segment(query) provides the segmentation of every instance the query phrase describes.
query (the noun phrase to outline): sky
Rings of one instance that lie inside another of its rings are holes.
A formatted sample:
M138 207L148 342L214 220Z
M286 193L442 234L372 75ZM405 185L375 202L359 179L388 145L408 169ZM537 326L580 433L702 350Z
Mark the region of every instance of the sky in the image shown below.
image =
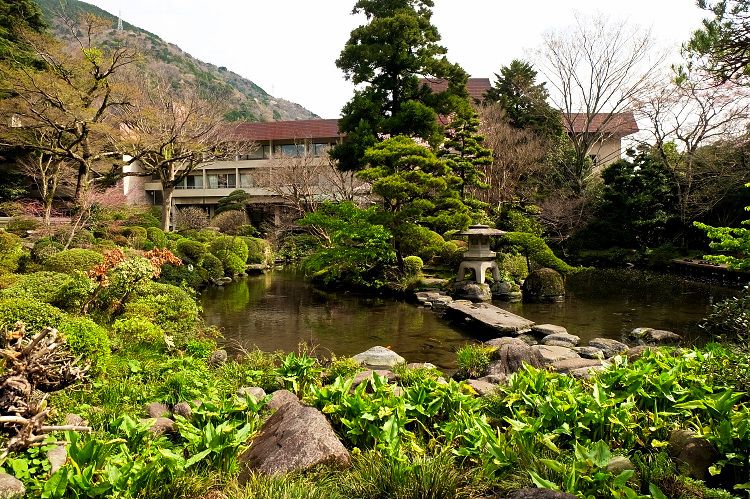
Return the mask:
M121 13L123 20L147 30L176 45L198 59L227 68L253 81L272 95L296 102L324 118L336 118L353 93L353 86L334 64L352 29L364 22L364 17L350 15L355 0L87 0L115 15ZM529 58L532 50L540 46L543 34L552 29L562 29L573 22L576 13L599 13L613 20L623 20L651 30L662 47L676 50L700 24L706 13L694 5L696 0L538 0L534 1L502 0L435 0L433 23L440 32L449 60L459 63L472 77L491 77L514 58Z

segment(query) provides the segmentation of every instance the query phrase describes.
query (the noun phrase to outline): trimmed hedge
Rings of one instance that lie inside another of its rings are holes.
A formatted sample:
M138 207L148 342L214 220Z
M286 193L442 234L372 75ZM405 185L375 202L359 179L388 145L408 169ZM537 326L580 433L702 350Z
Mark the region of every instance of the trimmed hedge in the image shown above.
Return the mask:
M96 374L104 371L110 355L110 345L107 331L102 327L87 317L78 317L68 316L63 319L59 326L59 330L66 340L72 352L77 355L82 355L84 359L90 362L92 372Z
M92 250L76 248L68 250L62 251L49 257L44 263L45 270L60 272L71 274L77 271L86 272L90 270L95 266L103 262L103 256L99 253Z
M210 252L220 260L223 266L226 275L235 275L244 272L249 253L247 245L241 237L222 236L213 240L210 244Z
M0 274L5 273L12 273L18 270L20 260L24 253L22 247L21 239L17 236L0 230Z
M63 311L51 305L26 297L19 298L11 298L0 300L0 332L9 331L13 330L16 323L20 321L25 324L27 334L32 335L41 331L46 327L58 327L65 316ZM0 342L4 341L4 335L0 335Z

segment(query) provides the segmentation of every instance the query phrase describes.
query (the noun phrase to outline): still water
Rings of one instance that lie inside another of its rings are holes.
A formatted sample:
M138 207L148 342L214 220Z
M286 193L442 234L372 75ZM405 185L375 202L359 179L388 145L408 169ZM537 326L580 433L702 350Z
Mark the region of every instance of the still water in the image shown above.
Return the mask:
M345 293L328 293L315 289L298 274L288 270L276 270L263 275L248 277L221 288L210 288L202 294L205 321L222 329L227 347L259 348L265 351L294 351L301 341L314 346L321 355L352 356L375 345L388 346L411 362L430 362L444 369L455 368L455 349L472 340L471 331L445 321L429 310L404 302ZM510 304L499 302L495 304L539 323L552 323L564 326L572 333L581 336L583 345L589 339L599 336L619 339L623 332L641 326L669 329L695 338L698 334L697 324L714 302L732 294L734 290L658 276L645 278L608 272L575 277L568 280L568 296L564 302L555 304Z

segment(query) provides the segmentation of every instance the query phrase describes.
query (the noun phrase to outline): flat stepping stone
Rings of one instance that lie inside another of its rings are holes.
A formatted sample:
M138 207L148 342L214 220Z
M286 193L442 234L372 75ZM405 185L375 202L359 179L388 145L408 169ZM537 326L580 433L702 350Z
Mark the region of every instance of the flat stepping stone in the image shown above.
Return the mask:
M604 358L604 352L600 349L595 347L589 346L584 346L580 347L574 347L573 350L577 353L583 358L588 359L600 359Z
M567 347L573 347L577 346L580 342L580 337L566 333L555 333L546 336L541 340L541 344L546 345L553 345Z
M511 334L515 335L529 331L534 326L534 322L490 304L484 303L473 303L467 300L457 300L448 304L446 308L448 313L463 319L480 324L481 326L501 334Z
M616 340L607 338L596 338L589 341L589 346L602 350L605 358L609 358L627 351L629 347L625 344Z
M540 334L545 336L555 334L569 334L566 328L561 326L549 324L538 324L531 328L532 332Z
M484 396L493 393L496 389L498 385L484 380L478 379L469 379L464 382L471 387L479 396Z
M546 364L550 364L560 360L581 358L578 354L570 348L558 346L542 345L536 345L529 347L538 352L544 360Z
M599 360L579 358L571 358L552 362L551 367L556 371L562 373L568 373L575 370L602 366L602 362Z

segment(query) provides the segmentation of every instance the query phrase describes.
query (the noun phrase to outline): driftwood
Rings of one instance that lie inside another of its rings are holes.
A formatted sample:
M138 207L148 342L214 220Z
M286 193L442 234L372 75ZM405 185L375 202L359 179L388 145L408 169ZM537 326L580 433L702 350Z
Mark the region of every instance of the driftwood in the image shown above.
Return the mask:
M68 425L62 426L48 425L44 424L51 410L46 405L47 393L60 390L84 379L88 366L80 366L80 357L74 357L69 351L55 328L46 328L31 338L27 338L22 324L17 324L15 330L5 334L5 348L0 349L0 359L5 364L0 367L0 434L7 436L7 441L0 443L0 460L10 452L30 447L42 445L48 433L56 431L92 431L89 427Z

